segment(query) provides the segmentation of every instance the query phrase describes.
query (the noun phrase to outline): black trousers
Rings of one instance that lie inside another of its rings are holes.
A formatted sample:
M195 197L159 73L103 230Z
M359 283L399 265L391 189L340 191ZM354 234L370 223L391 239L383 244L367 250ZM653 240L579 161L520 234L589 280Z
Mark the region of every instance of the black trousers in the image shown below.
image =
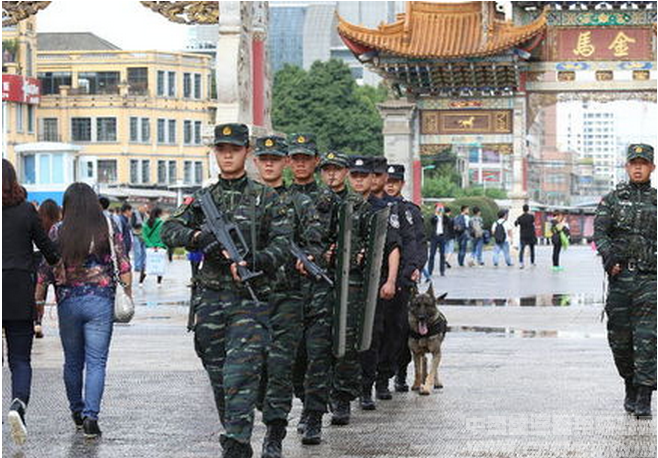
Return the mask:
M535 262L535 242L521 239L520 244L519 261L520 265L524 263L524 257L525 247L529 247L530 251L530 255L531 263L534 264Z
M31 363L31 353L34 334L34 329L33 322L31 319L18 321L8 320L2 322L7 346L8 362L11 373L12 389L12 399L18 398L27 405L29 401L31 389L32 372Z
M438 247L439 251L440 260L439 262L440 272L442 276L445 272L445 254L446 240L443 235L438 236L434 234L431 239L430 246L429 258L428 263L428 270L430 277L432 274L434 269L436 252Z
M560 241L553 241L553 248L552 259L553 265L554 267L558 267L560 258L561 245Z

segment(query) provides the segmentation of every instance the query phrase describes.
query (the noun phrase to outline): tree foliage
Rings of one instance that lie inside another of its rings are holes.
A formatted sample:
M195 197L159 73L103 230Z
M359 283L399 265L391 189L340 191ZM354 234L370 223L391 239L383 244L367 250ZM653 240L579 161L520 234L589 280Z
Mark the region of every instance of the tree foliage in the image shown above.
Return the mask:
M349 154L379 155L383 153L382 121L375 105L385 100L387 96L385 89L357 85L347 65L338 59L325 62L316 61L308 71L288 64L275 74L273 86L272 119L274 129L285 134L302 133L315 134L319 150L337 149Z

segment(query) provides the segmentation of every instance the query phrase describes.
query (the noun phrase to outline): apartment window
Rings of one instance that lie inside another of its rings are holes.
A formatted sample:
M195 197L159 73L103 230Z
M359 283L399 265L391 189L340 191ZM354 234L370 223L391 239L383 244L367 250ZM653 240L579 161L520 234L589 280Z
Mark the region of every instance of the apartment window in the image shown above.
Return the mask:
M141 171L141 177L142 181L141 182L145 184L150 183L150 160L142 160L141 163L142 166Z
M141 141L146 143L150 142L150 119L148 118L141 118Z
M176 76L175 72L168 72L168 96L171 97L175 97L176 89L176 84L175 76Z
M99 183L104 183L109 184L117 182L117 160L97 160L97 174Z
M116 118L110 117L102 117L96 119L97 135L97 141L102 142L113 142L117 140L117 131Z
M131 94L146 95L148 92L148 69L145 67L128 67L128 75L129 93Z
M15 104L16 108L16 131L20 133L24 132L24 105L19 103Z
M140 183L139 182L139 177L140 179L139 170L139 160L130 160L130 182L134 184Z
M170 120L172 119L168 120L168 143L173 144L177 143L176 142L176 120Z
M191 184L192 182L193 169L192 168L193 164L192 161L184 161L184 175L183 180L185 184Z
M163 71L158 71L157 74L157 95L160 96L164 96L165 94L165 72Z
M157 183L160 184L166 184L167 182L167 162L163 160L158 160L157 169Z
M35 184L36 180L36 161L34 155L26 155L22 157L22 178L21 182L24 184Z
M201 74L194 74L194 98L196 99L200 99L201 97L201 89L202 91L201 84Z
M164 119L158 119L157 122L157 140L159 144L164 144L166 139L166 120Z
M70 72L46 72L42 73L38 73L38 77L41 82L42 86L42 95L59 94L59 90L60 86L65 85L70 87L72 83L72 77Z
M203 163L200 161L196 161L195 164L194 175L196 184L201 184L203 180Z
M72 141L83 142L91 142L91 118L71 118L71 133Z
M190 73L184 73L183 76L183 97L186 98L190 98L192 93L192 90L191 86L192 82L191 75Z
M118 94L118 85L120 78L120 72L80 72L78 76L78 86L81 92L88 94Z
M135 117L130 117L130 141L133 142L138 142L139 140L139 118Z
M194 124L194 143L198 145L199 144L201 144L201 121L195 121Z
M184 144L188 145L192 143L192 121L188 120L184 120Z
M35 125L35 113L34 106L32 105L27 105L27 129L28 133L34 133Z
M176 161L172 160L170 160L168 164L169 179L169 183L171 184L175 184L177 180L177 165Z
M44 118L42 121L42 130L41 141L47 141L54 142L59 141L58 132L58 118Z

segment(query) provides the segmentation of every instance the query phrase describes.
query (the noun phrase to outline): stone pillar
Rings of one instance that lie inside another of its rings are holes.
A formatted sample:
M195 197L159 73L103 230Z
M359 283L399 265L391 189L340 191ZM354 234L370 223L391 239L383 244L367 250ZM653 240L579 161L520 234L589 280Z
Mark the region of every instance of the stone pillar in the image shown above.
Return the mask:
M403 190L404 197L420 205L421 199L421 189L422 169L420 161L420 152L417 146L415 129L416 111L416 104L405 100L390 100L378 105L383 121L384 153L389 163L403 164L406 170L405 175L406 186Z
M512 191L508 194L512 202L509 214L509 220L514 221L522 212L522 207L528 200L528 195L524 178L524 162L527 155L526 140L527 134L526 123L527 115L526 111L527 107L527 101L525 93L514 96L513 121L513 140L512 173Z

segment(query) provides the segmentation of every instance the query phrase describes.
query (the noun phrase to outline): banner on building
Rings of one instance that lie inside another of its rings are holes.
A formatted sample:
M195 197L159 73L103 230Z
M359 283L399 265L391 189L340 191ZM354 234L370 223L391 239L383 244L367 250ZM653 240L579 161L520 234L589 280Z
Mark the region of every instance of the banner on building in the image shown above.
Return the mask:
M653 31L649 28L611 27L579 27L577 28L560 28L555 31L554 44L552 55L553 60L564 61L597 61L601 60L612 61L645 60L654 61L652 45Z
M38 105L40 103L41 93L41 82L35 78L24 77L20 75L4 74L2 76L2 98L3 102L7 101L21 103Z

